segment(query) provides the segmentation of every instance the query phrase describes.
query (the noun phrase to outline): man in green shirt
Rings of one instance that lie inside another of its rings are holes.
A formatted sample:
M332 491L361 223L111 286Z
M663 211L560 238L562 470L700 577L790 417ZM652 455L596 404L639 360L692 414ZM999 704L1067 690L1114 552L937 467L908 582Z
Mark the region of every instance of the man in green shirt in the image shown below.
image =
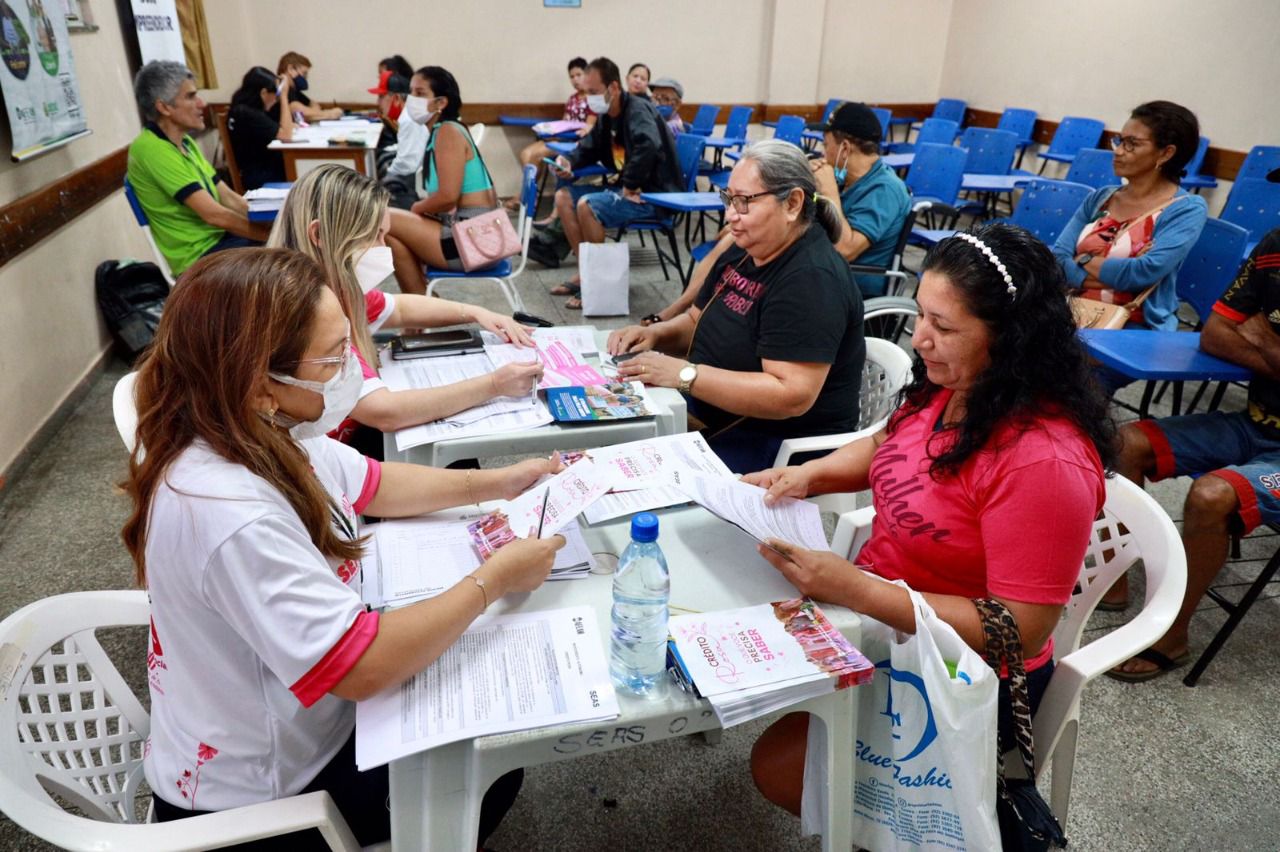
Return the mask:
M257 245L266 239L270 226L249 222L247 201L219 179L189 133L203 129L205 104L197 94L193 74L180 62L152 61L140 70L134 82L135 97L145 121L143 130L129 147L127 177L150 223L152 234L175 276L179 274L203 255L226 248Z

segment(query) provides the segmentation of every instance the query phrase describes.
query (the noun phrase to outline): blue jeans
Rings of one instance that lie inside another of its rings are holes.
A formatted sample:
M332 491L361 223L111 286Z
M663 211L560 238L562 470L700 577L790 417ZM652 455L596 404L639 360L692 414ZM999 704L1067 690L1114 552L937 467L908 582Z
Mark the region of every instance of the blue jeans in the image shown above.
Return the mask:
M664 214L655 206L646 202L635 202L625 199L619 191L612 189L602 189L598 186L586 185L573 185L568 188L575 201L585 198L597 220L607 229L619 228L639 220L664 218Z

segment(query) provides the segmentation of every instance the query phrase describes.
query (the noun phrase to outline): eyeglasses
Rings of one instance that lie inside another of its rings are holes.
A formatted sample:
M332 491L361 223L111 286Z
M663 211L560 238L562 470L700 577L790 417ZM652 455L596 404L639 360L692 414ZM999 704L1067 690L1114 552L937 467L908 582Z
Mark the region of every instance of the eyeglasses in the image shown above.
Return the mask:
M1141 144L1153 141L1149 139L1132 136L1125 136L1115 135L1110 138L1110 143L1113 148L1122 148L1128 153L1133 153Z
M748 195L733 195L724 189L718 189L719 195L725 207L732 207L738 214L743 215L747 214L749 210L749 205L752 200L774 194L769 191L764 191Z
M347 327L347 334L344 341L341 354L332 356L296 360L282 366L293 368L305 364L315 364L324 366L331 365L338 365L340 370L345 370L353 349L351 344L350 325L348 320Z

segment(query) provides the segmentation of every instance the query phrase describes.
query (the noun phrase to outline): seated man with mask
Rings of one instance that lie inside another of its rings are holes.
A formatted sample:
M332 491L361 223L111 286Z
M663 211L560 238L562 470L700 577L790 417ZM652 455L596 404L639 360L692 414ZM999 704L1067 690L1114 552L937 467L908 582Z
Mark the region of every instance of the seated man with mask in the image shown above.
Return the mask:
M675 136L685 132L686 127L679 113L683 98L683 87L675 78L663 77L650 85L653 101L658 107L659 112L666 120L667 125Z
M391 193L391 206L407 210L419 199L415 182L418 171L423 165L426 147L430 134L426 127L413 117L426 118L424 99L417 98L412 110L406 108L411 100L409 79L389 71L381 73L378 86L368 91L378 95L379 112L385 122L395 127L395 153L380 181Z

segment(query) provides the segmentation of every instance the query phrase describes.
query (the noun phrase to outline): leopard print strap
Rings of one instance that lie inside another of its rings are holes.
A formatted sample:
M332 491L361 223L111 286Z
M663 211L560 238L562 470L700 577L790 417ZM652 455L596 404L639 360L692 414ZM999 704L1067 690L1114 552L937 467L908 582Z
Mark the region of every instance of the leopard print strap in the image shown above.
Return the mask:
M1016 621L1006 606L996 599L975 599L973 602L981 618L986 644L984 655L986 661L998 674L1002 665L1007 669L1015 724L1015 737L1028 777L1034 779L1034 739L1021 637ZM1002 761L998 754L997 761L1003 783Z

